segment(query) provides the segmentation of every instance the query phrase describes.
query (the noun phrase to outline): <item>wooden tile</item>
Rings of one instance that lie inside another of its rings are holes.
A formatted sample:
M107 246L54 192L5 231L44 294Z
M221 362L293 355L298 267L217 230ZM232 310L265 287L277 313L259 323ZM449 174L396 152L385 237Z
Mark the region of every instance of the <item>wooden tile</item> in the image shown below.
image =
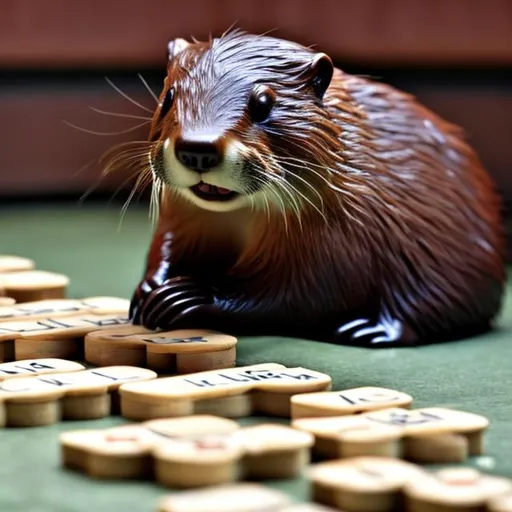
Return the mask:
M486 417L467 412L442 408L426 408L418 409L388 408L381 410L352 415L311 418L301 418L292 420L292 427L312 433L315 437L314 453L322 457L332 458L368 455L404 458L414 462L429 463L447 463L460 462L470 456L483 454L483 434L489 423Z
M76 469L92 476L107 478L153 478L162 486L182 489L227 484L246 479L254 480L285 479L298 477L309 462L310 449L313 443L313 436L287 426L274 424L263 424L242 428L234 421L209 415L194 415L180 418L153 420L143 423L102 430L82 430L65 432L60 437L62 462L65 467Z
M333 459L367 455L390 457L400 457L402 453L402 445L403 431L400 427L389 425L373 424L361 415L350 415L338 417L304 418L292 420L291 424L295 428L313 434L315 438L314 453L323 458Z
M158 374L148 369L124 366L115 366L88 370L7 379L0 383L0 425L12 427L27 427L47 425L66 419L81 420L102 418L111 414L115 395L122 383L155 379Z
M10 255L0 254L0 273L13 272L31 270L35 269L35 262L30 259L14 255Z
M195 373L190 375L161 378L156 381L154 385L143 385L127 384L120 389L122 415L129 419L139 421L163 417L171 417L202 413L230 417L242 417L257 413L273 416L290 417L290 396L300 393L330 389L332 379L327 375L304 368L289 368L273 362L257 365L213 371Z
M486 506L488 512L512 512L512 491L503 493L497 496L494 496L487 501L487 508Z
M419 479L424 471L418 466L398 459L382 457L357 457L324 462L311 466L307 473L307 477L312 486L313 501L348 512L361 512L365 511L380 512L391 512L397 510L401 502L402 490L408 481Z
M7 296L14 298L18 303L29 302L40 300L65 298L69 282L69 278L62 274L38 270L26 270L18 272L9 272L0 274L0 287L5 291Z
M415 480L409 481L404 488L405 501L408 512L472 512L484 510L489 500L512 490L512 480L495 476L483 474L472 468L454 467L444 469L421 477Z
M204 330L180 330L160 332L152 331L140 326L129 325L113 329L92 332L86 335L84 343L85 360L96 365L127 364L147 367L160 372L183 374L235 367L237 338L225 334Z
M14 322L32 320L44 319L48 317L72 316L82 314L94 313L95 314L127 316L129 311L129 300L115 297L90 297L81 299L52 299L21 303L14 305L5 305L0 308L0 322Z
M386 409L363 414L367 419L375 424L403 427L405 435L424 435L429 436L445 434L454 434L466 437L468 445L468 453L472 456L483 454L483 434L489 425L489 421L486 417L476 414L452 409L436 407L407 410L399 408Z
M279 512L291 502L290 498L284 493L256 483L238 483L240 484L224 485L198 490L188 490L165 497L159 502L156 512L272 512Z
M335 416L348 415L374 410L378 410L391 407L399 407L406 408L410 406L413 400L411 396L403 392L385 388L375 387L362 387L358 388L336 391L301 394L293 397L291 403L291 418Z
M88 333L95 330L107 329L128 323L128 319L123 316L108 314L98 314L92 312L75 315L63 316L50 316L39 319L0 323L0 361L6 361L35 358L44 358L48 357L70 359L80 359L83 352L83 337Z
M85 366L74 361L52 358L43 358L39 359L30 359L0 364L0 382L13 378L24 377L32 375L41 375L57 373L62 373L85 370Z

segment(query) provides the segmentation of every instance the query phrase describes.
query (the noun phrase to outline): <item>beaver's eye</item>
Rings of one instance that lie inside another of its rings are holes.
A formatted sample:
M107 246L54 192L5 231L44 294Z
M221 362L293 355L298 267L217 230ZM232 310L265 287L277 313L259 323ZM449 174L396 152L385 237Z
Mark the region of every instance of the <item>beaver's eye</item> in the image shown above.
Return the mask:
M275 94L273 90L268 87L259 85L260 86L255 87L249 100L249 114L254 122L262 122L267 119L271 112L275 102Z
M160 105L161 110L160 111L160 117L164 117L167 115L171 108L173 104L175 95L174 87L170 87L167 91Z

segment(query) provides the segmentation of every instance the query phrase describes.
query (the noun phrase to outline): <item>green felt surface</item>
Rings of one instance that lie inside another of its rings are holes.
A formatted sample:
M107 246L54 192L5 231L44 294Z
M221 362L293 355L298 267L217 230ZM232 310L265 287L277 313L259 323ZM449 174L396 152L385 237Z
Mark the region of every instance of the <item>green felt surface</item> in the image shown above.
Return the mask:
M492 421L486 436L486 455L468 463L491 473L512 477L512 342L510 333L512 325L512 305L509 291L498 330L490 334L461 342L419 348L372 350L315 343L305 340L270 338L241 338L238 350L238 365L268 362L305 366L332 375L335 390L366 385L396 388L414 396L414 406L448 406L486 415ZM69 296L115 295L128 298L140 275L150 235L150 227L145 209L130 209L119 228L119 207L50 206L0 209L0 253L14 253L33 258L41 269L62 272L71 277ZM149 482L115 482L97 481L59 468L58 433L73 428L105 427L123 422L118 417L98 421L74 422L47 427L0 430L0 512L113 512L152 512L158 499L169 492ZM268 483L289 493L298 501L308 500L308 489L303 479Z

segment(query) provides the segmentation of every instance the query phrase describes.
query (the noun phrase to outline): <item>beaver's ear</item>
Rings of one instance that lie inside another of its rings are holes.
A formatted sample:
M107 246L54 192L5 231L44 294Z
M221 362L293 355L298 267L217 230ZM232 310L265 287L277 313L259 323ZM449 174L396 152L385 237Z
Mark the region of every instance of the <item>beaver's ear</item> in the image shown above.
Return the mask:
M168 62L172 61L176 56L189 46L189 42L182 38L176 38L168 43Z
M314 57L311 63L312 79L313 88L316 95L319 99L322 99L331 82L334 69L333 63L330 57L324 53L317 53Z

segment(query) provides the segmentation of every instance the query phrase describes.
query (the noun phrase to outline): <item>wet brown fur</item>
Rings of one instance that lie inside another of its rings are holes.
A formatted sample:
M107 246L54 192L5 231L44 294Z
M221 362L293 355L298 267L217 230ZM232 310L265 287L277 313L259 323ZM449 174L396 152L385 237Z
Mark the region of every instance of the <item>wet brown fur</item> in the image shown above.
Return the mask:
M156 111L152 139L163 140L181 127L200 128L206 119L229 137L239 138L267 161L273 154L281 157L289 182L312 202L303 202L300 218L290 210L286 224L277 207L269 217L265 211L218 213L201 210L184 200L167 186L157 229L149 253L145 276L164 275L171 261L172 274L195 274L216 292L216 304L230 314L225 330L247 334L282 334L327 339L337 326L358 317L377 318L383 311L402 322L422 340L439 341L473 333L488 327L500 310L503 290L505 249L499 201L489 177L459 129L420 105L413 97L384 84L349 75L336 69L322 102L314 101L307 67L315 52L293 44L235 32L213 42L192 44L169 65L166 87L172 82L178 83L175 112L160 122ZM265 130L255 127L242 111L246 102L247 82L259 77L274 88L281 106ZM224 75L215 76L219 69L228 69Z

